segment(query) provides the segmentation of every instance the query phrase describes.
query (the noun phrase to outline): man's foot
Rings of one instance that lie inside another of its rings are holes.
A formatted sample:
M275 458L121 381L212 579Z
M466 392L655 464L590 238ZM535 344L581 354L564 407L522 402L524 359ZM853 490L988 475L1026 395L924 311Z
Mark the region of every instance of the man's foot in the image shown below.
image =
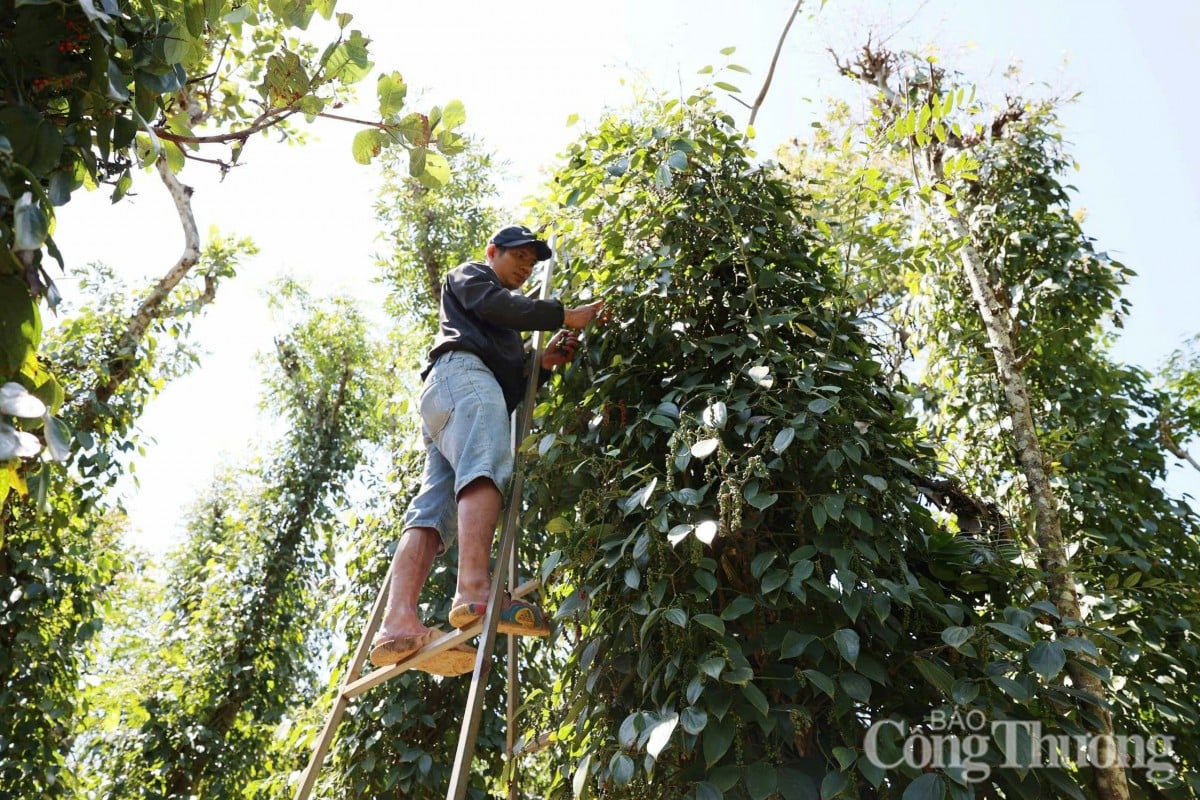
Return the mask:
M535 605L509 597L503 602L497 626L497 632L505 634L531 636L547 636L551 630L545 614ZM487 609L487 602L462 602L455 605L450 612L448 620L455 628L464 628L483 617Z
M427 629L424 633L400 635L392 637L377 636L373 643L370 655L371 664L377 667L390 666L410 657L442 636L446 632L436 629ZM445 677L461 675L473 671L476 657L475 648L461 643L438 653L419 664L414 668L433 674Z

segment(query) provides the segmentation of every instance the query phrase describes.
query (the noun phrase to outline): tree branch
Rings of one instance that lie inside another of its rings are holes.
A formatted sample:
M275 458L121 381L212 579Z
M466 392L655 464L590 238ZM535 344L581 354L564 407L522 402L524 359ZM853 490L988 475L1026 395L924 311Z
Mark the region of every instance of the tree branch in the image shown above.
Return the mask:
M265 110L248 128L237 131L201 136L178 134L161 127L154 128L155 134L161 139L177 143L199 144L212 143L224 143L238 141L245 142L250 136L274 125L294 114L298 113L298 109L291 107L285 107Z
M129 378L138 362L137 351L147 331L154 320L162 315L162 309L170 294L198 261L200 256L200 242L197 225L190 204L192 189L180 183L167 164L165 156L160 154L156 162L156 167L174 202L183 228L185 243L183 252L173 267L161 278L128 321L126 328L107 360L107 377L94 388L95 400L84 413L78 425L79 429L87 430L95 426L101 406L110 400L122 383ZM206 281L206 290L199 300L201 304L211 301L216 289Z
M1160 439L1165 447L1170 453L1178 458L1187 462L1191 465L1198 471L1200 471L1200 463L1193 459L1188 452L1177 443L1171 434L1170 426L1165 416L1159 418L1158 424Z
M797 1L790 14L777 43L764 83L751 109L748 126L753 126L758 112L764 101L771 84L784 42L796 17L802 6L804 0Z

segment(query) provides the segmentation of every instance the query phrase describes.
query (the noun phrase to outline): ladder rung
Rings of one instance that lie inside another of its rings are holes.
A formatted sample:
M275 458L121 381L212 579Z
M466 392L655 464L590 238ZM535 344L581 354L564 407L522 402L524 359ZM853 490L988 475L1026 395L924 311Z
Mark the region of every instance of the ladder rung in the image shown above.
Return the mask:
M478 635L482 630L483 623L481 619L464 628L446 634L407 658L393 665L373 670L366 676L345 684L342 689L341 697L352 698L410 669L415 668L434 655ZM540 581L535 579L523 583L511 592L512 598L521 598L540 587Z

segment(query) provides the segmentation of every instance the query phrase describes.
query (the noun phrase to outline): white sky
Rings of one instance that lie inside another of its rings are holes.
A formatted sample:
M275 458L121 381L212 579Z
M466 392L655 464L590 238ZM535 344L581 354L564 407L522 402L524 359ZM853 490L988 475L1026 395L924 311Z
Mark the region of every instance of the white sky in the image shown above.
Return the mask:
M1200 326L1192 307L1200 288L1193 238L1200 221L1200 159L1184 138L1200 127L1192 83L1197 70L1200 7L1189 2L1126 3L1115 0L1011 0L995 3L832 0L818 13L804 13L794 24L757 126L759 150L767 154L788 137L806 136L826 97L847 91L834 73L826 47L846 55L872 28L894 48L938 44L944 61L985 87L1003 89L1002 72L1019 59L1026 79L1047 82L1058 94L1083 93L1062 115L1079 166L1075 206L1088 209L1086 229L1098 243L1140 274L1126 294L1135 306L1117 355L1150 368ZM793 0L608 0L602 4L552 0L416 3L405 0L344 0L338 5L371 40L376 67L404 73L416 111L457 98L467 106L468 129L511 165L502 192L511 205L537 189L545 170L574 135L564 124L571 113L586 121L630 99L629 83L644 80L660 90L686 93L706 80L697 69L726 62L719 49L736 46L732 59L754 74L728 74L748 102L757 94ZM312 130L321 139L299 150L259 138L249 142L239 167L220 185L205 164L190 163L181 178L196 189L192 204L203 236L210 226L255 240L262 252L225 286L195 332L208 354L200 370L165 390L142 418L149 454L136 468L140 484L125 487L135 543L158 553L182 536L182 513L211 480L216 465L259 437L259 384L252 355L269 347L275 330L267 316L261 288L282 272L307 278L316 293L346 292L374 301L381 294L373 285L375 170L356 164L349 153L353 127L322 122ZM77 198L60 211L56 238L69 265L60 286L69 300L75 288L70 265L102 260L136 283L162 273L177 259L183 241L172 205L154 174L135 178L136 196L111 206L104 191ZM373 75L360 84L361 116L372 116ZM1198 494L1200 480L1181 470L1171 487ZM748 112L731 103L730 111L744 121Z

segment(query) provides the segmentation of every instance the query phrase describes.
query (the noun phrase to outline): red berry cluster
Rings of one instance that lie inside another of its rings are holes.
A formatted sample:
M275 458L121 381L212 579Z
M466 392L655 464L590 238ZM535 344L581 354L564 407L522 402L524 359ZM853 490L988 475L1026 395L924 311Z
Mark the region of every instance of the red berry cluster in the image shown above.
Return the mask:
M86 27L71 20L66 20L64 25L69 35L58 43L57 48L60 53L68 55L76 55L85 51L89 38L89 32Z

